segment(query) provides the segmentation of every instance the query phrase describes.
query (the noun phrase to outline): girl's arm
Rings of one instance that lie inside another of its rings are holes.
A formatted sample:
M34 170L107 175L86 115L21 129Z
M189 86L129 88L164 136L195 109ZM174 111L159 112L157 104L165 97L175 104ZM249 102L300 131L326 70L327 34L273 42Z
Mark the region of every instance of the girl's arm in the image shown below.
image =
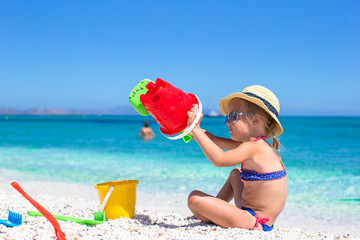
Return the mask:
M208 133L200 127L200 121L190 134L192 137L199 145L206 157L212 162L214 166L221 167L234 166L239 164L252 157L252 153L251 148L251 143L241 143L233 141L234 140L227 141ZM188 126L192 123L196 116L198 111L198 107L196 104L188 113L189 120L188 121ZM221 146L232 149L231 150L224 152Z
M204 133L219 147L224 150L230 150L234 149L239 146L242 142L238 142L231 139L219 137L214 135L209 132L205 130L204 129Z
M223 167L234 166L239 164L251 158L253 153L252 146L251 142L242 143L237 147L231 150L224 152L219 146L215 144L215 142L210 139L200 127L195 127L191 133L192 136L197 139L197 142L205 155L212 164L217 167Z

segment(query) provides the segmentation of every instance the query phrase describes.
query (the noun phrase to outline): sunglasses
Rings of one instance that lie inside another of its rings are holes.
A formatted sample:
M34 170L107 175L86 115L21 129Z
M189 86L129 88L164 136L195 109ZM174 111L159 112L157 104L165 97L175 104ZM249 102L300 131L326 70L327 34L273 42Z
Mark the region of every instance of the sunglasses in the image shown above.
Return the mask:
M249 115L253 115L256 113L246 113L236 112L233 112L229 113L229 114L225 116L225 123L229 122L234 125L235 124L236 124L240 117L240 116Z

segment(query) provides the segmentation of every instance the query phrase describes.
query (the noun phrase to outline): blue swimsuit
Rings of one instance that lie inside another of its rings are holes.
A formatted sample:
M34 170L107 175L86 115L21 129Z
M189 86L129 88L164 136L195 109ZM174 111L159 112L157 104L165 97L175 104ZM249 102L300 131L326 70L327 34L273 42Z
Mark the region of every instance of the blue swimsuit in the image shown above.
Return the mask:
M274 180L282 178L286 176L286 171L282 170L283 171L278 171L266 173L260 173L255 171L244 169L243 168L242 164L241 167L240 178L244 181L257 181L264 180L262 181L270 180Z
M244 181L261 181L274 180L282 178L286 176L286 172L285 170L267 173L260 173L255 171L244 169L242 163L241 167L240 178ZM255 227L257 227L259 222L263 227L263 231L270 231L273 229L274 225L270 226L270 227L265 224L270 219L268 218L258 218L253 210L249 208L243 207L241 207L242 210L246 210L247 211L255 217L256 219Z
M243 168L243 164L241 164L241 168L240 177L243 181L264 181L280 179L286 176L286 172L285 170L266 173L260 173L255 171L249 170ZM263 231L270 231L273 229L274 225L270 226L270 227L265 224L270 219L268 218L258 218L255 213L251 208L241 207L242 210L246 210L247 211L255 217L256 219L255 227L257 227L259 222L263 227ZM256 141L265 138L263 137L260 138L254 140Z

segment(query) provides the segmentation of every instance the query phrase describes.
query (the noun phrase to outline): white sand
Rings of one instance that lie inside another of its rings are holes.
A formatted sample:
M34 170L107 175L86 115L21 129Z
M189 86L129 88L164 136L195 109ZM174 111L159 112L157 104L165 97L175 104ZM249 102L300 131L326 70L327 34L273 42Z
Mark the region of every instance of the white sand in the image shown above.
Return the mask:
M306 223L305 226L310 225L316 226L312 230L296 227L286 220L287 215L276 222L275 228L272 232L252 231L241 229L226 229L210 224L200 223L186 218L190 213L186 206L186 196L179 195L165 196L154 194L147 194L138 190L137 199L136 214L133 219L122 218L115 220L109 220L104 224L90 227L85 225L67 222L59 221L62 230L68 240L93 239L219 239L360 239L360 233L352 226L339 226L338 228L328 227L328 223L324 222ZM98 210L99 204L94 186L48 182L19 182L20 186L32 197L41 204L49 211L54 214L90 219L94 217L93 213ZM21 239L56 239L54 229L50 223L43 217L31 217L26 214L28 210L37 211L29 202L10 186L10 181L0 181L0 219L7 219L8 209L23 214L23 225L12 229L0 224L0 239L14 240ZM359 226L357 222L353 226Z

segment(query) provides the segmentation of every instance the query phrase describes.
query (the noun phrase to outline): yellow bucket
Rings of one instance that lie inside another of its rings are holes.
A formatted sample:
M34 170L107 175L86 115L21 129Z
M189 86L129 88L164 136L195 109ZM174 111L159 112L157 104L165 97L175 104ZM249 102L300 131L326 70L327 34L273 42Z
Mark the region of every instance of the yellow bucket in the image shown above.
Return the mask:
M102 203L111 186L115 187L114 188L106 204L104 209L106 218L109 219L117 219L121 217L133 218L135 213L136 195L136 185L140 182L137 180L125 180L121 181L117 181L102 183L95 185L94 187L97 191L100 202L100 204Z

